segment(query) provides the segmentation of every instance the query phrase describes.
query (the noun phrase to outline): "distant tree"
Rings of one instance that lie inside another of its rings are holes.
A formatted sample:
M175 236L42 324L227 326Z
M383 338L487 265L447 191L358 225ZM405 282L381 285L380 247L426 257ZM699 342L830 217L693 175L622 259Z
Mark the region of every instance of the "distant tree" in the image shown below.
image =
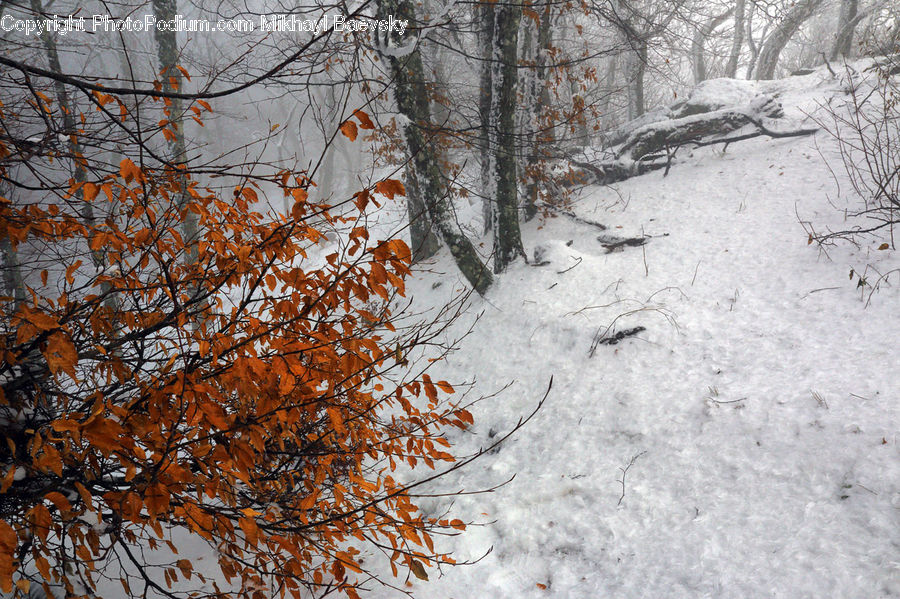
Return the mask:
M813 16L823 4L824 0L799 0L790 7L776 24L771 32L763 42L759 54L756 79L760 80L771 79L775 77L776 68L782 51L791 39L805 22Z
M731 78L735 78L743 44L745 28L745 21L746 7L745 0L735 0L734 13L734 25L732 39L732 44L727 65L725 69L725 76Z
M696 84L706 80L708 76L704 46L711 34L724 23L733 13L735 9L731 8L711 18L704 24L696 30L692 40L691 52L694 78L694 83Z

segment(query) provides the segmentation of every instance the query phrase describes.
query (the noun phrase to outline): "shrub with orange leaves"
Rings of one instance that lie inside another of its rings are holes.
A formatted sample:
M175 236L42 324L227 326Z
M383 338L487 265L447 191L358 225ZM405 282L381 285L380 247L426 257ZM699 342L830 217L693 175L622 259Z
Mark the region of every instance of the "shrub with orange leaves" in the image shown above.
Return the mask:
M391 310L409 272L410 251L400 239L373 241L367 229L308 201L304 176L284 172L244 179L229 198L200 187L190 165L151 162L149 148L120 146L121 160L113 170L85 155L78 141L90 131L70 132L68 150L53 142L24 157L21 145L0 137L0 176L9 181L13 167L24 164L46 175L27 193L0 192L0 231L8 293L0 302L0 588L24 596L36 585L72 596L102 595L112 580L128 596L269 598L340 591L351 597L374 576L360 558L365 547L383 552L396 574L427 577L425 567L453 560L435 549L430 532L464 528L463 522L426 518L395 470L454 463L444 431L472 423L470 413L447 399L454 389L408 361L411 348L435 338L439 323L399 324ZM294 199L291 215L264 215L255 211L257 182L263 180ZM343 250L312 259L323 238L312 222L348 230ZM117 96L94 92L98 114L121 127L129 111ZM403 194L402 184L388 180L356 195L356 209L364 212L370 193ZM77 164L82 175L54 180L53 161ZM191 240L181 227L189 213L198 216L199 234ZM8 132L22 114L0 113ZM58 107L32 104L52 116ZM175 125L161 121L162 132Z

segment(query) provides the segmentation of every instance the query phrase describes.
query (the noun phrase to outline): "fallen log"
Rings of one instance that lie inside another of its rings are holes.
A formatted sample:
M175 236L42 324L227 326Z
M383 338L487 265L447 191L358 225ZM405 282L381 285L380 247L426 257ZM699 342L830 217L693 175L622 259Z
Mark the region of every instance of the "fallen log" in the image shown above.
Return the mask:
M766 114L781 113L781 105L770 97L760 96L744 109L739 108L725 109L692 115L646 125L633 132L617 151L616 156L620 159L626 156L632 160L639 160L648 155L666 151L667 148L674 148L712 136L722 136L751 125L761 128L762 119Z

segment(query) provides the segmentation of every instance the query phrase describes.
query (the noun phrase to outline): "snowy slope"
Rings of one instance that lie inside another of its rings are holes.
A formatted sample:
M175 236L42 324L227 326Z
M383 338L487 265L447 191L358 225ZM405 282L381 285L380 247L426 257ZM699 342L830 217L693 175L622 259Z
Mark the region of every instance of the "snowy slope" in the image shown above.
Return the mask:
M473 521L494 522L444 542L462 558L476 559L493 546L493 551L475 565L448 569L409 589L425 599L507 598L900 597L900 379L897 375L900 301L896 276L871 297L847 277L851 268L862 273L868 264L883 273L900 266L895 252L845 246L829 248L827 256L810 244L799 219L841 227L841 214L827 201L846 202L847 182L835 179L821 157L835 158L834 142L821 132L813 137L771 140L761 138L697 152L674 167L665 179L659 171L610 188L587 188L573 208L582 217L607 224L612 235L653 235L647 246L607 254L597 240L600 230L561 216L524 230L528 252L540 245L545 266L515 265L483 299L472 299L471 313L484 312L479 324L438 373L453 382L477 378L476 389L487 394L514 380L508 391L475 407L476 426L457 440L459 449L473 451L533 408L553 375L553 390L543 410L516 437L440 486L445 490L489 488L515 474L515 480L493 493L458 498L455 509ZM837 86L820 73L778 84L787 113L797 123ZM445 256L414 284L413 295L436 303L457 293L456 272ZM615 345L600 345L591 358L588 353L597 331L618 331L637 326L646 330Z

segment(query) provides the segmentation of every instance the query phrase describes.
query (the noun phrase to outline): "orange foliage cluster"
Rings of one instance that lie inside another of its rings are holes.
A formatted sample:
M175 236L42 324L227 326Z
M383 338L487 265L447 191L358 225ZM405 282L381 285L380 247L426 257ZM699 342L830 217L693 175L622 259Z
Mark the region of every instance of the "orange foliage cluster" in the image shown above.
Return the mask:
M419 340L392 327L388 300L403 294L411 253L402 240L371 241L366 227L351 228L346 250L313 260L308 254L323 238L313 221L334 226L348 222L306 199L307 180L284 171L270 179L295 201L290 217L266 218L252 209L258 198L250 183L224 198L195 184L189 169L141 165L136 155L122 159L117 172L69 183L62 202L47 194L30 203L0 197L0 240L23 255L56 256L56 267L27 273L26 301L0 300L0 416L5 437L0 448L0 590L26 592L31 584L59 585L74 595L91 593L102 578L120 579L126 595L227 595L263 598L337 589L356 597L362 547L380 546L395 568L423 577L423 567L453 560L436 552L429 530L464 527L462 522L424 518L394 468L454 461L441 429L468 426L472 415L441 397L454 388L406 365L405 353ZM167 545L173 555L172 530L188 531L206 541L222 575L206 580L190 560L176 555L164 563L144 564L141 551ZM188 210L199 216L200 237L186 242L181 227ZM403 193L399 182L381 182L379 193ZM91 222L82 217L85 203L99 216ZM12 152L0 142L0 160ZM365 129L370 122L356 114Z

